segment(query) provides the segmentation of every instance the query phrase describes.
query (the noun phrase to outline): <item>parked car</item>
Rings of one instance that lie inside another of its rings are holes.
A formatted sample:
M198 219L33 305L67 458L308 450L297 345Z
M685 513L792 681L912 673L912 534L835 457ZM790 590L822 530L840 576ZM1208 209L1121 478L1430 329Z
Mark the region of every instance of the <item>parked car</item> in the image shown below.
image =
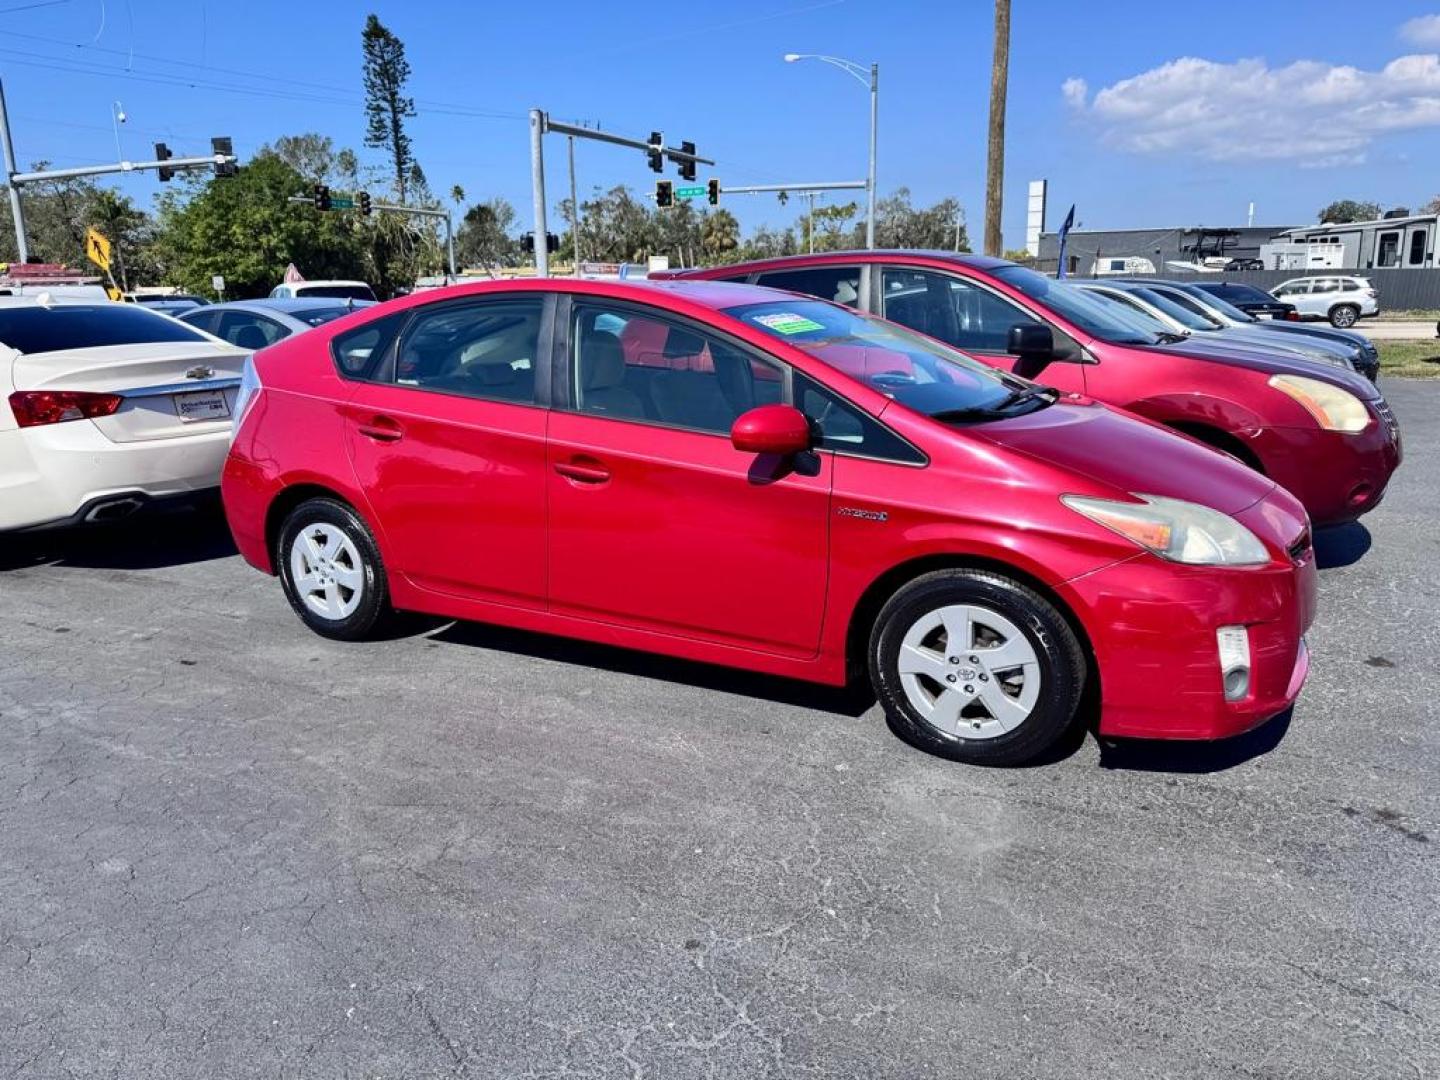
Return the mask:
M1367 278L1347 275L1330 275L1293 279L1277 285L1273 291L1275 296L1294 306L1302 319L1325 319L1338 328L1350 328L1361 318L1375 317L1379 312L1378 292Z
M1097 681L1102 734L1211 739L1249 729L1294 701L1309 664L1302 637L1314 611L1315 569L1304 508L1270 479L1167 430L995 370L935 341L838 305L748 286L537 280L471 284L417 295L280 342L251 358L222 490L229 523L243 557L279 579L295 612L316 633L346 641L371 635L391 608L494 622L838 685L866 670L895 732L921 748L966 761L1010 764L1042 754L1078 722L1083 687Z
M193 497L216 487L231 431L231 415L245 355L145 306L43 296L0 298L0 448L0 531L114 520L161 502Z
M378 300L371 287L364 282L348 280L317 280L292 283L283 283L274 287L270 294L271 298L317 297L335 299L349 299L372 301Z
M1075 280L1075 286L1108 298L1155 320L1160 330L1185 336L1199 335L1198 340L1211 347L1234 347L1295 355L1374 377L1378 372L1378 357L1369 364L1356 347L1337 341L1301 335L1279 336L1254 325L1228 326L1217 316L1198 306L1188 307L1146 284L1127 280Z
M1234 282L1195 280L1194 286L1220 298L1244 312L1258 319L1274 319L1281 320L1298 318L1298 314L1294 306L1255 286Z
M191 307L196 307L208 304L208 300L198 295L178 293L137 293L133 292L124 294L124 301L163 308L177 304L187 304Z
M373 301L341 300L322 297L307 297L228 302L210 305L182 314L181 320L227 342L251 351L266 347L294 334L303 332L371 305Z
M1003 260L943 252L865 251L817 254L678 273L679 277L744 280L851 303L923 332L996 365L1071 392L1084 393L1179 430L1236 457L1281 483L1301 499L1317 525L1352 520L1377 505L1400 458L1399 426L1379 391L1362 376L1295 357L1219 350L1197 340L1172 341L1072 285Z
M1379 356L1377 347L1364 335L1352 330L1318 326L1297 321L1262 320L1243 312L1215 294L1190 283L1150 279L1133 279L1133 283L1149 288L1179 305L1218 320L1228 327L1245 329L1272 335L1284 335L1287 343L1302 341L1308 344L1319 341L1334 343L1346 349L1353 366L1373 382L1378 382Z

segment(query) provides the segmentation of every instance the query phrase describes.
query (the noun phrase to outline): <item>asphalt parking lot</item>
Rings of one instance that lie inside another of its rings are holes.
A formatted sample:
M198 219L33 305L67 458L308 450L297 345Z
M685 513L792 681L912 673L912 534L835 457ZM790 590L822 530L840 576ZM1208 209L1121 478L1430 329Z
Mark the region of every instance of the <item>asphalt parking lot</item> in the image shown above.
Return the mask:
M392 641L346 646L311 636L287 608L277 584L242 565L216 515L180 515L143 528L27 539L0 546L0 1075L31 1077L1056 1077L1424 1078L1440 1074L1440 558L1440 383L1390 381L1386 389L1402 421L1408 458L1385 505L1359 526L1322 534L1322 613L1311 635L1314 673L1294 714L1243 740L1217 746L1085 743L1057 762L1019 771L984 771L929 758L894 739L867 701L802 685L471 625L417 624Z

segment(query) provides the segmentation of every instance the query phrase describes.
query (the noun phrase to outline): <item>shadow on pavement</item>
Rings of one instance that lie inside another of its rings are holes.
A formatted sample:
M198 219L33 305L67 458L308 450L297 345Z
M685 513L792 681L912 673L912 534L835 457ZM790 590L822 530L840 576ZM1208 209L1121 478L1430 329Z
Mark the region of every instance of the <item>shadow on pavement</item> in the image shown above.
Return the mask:
M1101 740L1100 767L1109 769L1190 774L1199 774L1223 771L1272 751L1284 739L1291 722L1294 709L1288 709L1260 727L1233 738L1209 742L1170 740Z
M1316 529L1313 540L1317 562L1317 568L1322 570L1349 566L1359 561L1369 550L1373 543L1369 530L1360 522L1351 522L1346 524Z
M59 529L0 536L0 573L31 567L53 565L122 570L146 570L213 560L237 554L218 501L208 501L191 506L150 513L117 524Z
M838 688L583 641L476 623L451 621L429 636L433 641L506 652L621 673L758 698L783 704L858 717L876 702L867 685Z

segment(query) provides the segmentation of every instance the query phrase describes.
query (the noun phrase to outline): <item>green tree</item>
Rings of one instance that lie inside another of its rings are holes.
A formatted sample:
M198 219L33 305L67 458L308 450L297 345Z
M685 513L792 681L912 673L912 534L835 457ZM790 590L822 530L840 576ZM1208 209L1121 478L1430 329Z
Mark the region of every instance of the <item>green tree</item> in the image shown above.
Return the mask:
M224 275L228 298L263 297L281 279L288 264L293 262L307 277L385 280L369 256L372 249L360 219L352 215L316 212L313 208L286 201L303 187L304 177L274 151L262 151L227 179L192 174L183 187L166 193L159 198L159 223L154 254L165 281L212 296L211 276Z
M371 13L362 32L363 78L367 124L365 142L367 146L386 149L391 163L396 191L400 202L404 202L418 166L414 159L410 137L405 130L405 121L416 116L414 101L403 93L411 71L402 42Z
M1342 199L1331 203L1319 212L1318 219L1321 224L1331 223L1341 224L1380 218L1381 210L1379 203L1368 201L1359 201L1351 199Z
M337 155L331 138L317 133L278 137L272 145L262 148L261 153L270 152L292 167L307 184L331 183L337 180Z
M505 199L498 197L471 206L464 214L456 231L456 258L461 267L481 266L486 268L517 265L519 260L519 246L511 234L516 218L516 211Z
M739 223L731 212L722 208L704 215L701 224L701 245L709 262L714 263L725 262L729 255L738 250L740 243L740 230Z
M969 241L963 211L957 199L947 198L927 208L917 208L912 205L910 189L902 187L889 196L878 201L876 209L876 247L907 249L935 249L969 251ZM863 226L857 226L853 240L857 247L863 244Z

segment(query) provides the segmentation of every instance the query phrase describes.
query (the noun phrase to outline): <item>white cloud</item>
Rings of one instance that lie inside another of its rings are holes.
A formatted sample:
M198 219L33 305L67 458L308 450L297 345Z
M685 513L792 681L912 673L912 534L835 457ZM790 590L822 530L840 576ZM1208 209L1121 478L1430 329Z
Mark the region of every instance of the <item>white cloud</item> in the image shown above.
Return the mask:
M1065 102L1097 126L1107 144L1140 154L1193 156L1214 161L1287 160L1309 168L1361 163L1368 146L1381 134L1440 126L1440 55L1401 56L1376 71L1307 60L1274 69L1258 58L1222 63L1191 57L1180 58L1097 90L1087 104L1087 84L1073 77L1061 86Z
M1411 43L1423 46L1440 46L1440 13L1413 18L1404 23L1400 29L1400 36Z

